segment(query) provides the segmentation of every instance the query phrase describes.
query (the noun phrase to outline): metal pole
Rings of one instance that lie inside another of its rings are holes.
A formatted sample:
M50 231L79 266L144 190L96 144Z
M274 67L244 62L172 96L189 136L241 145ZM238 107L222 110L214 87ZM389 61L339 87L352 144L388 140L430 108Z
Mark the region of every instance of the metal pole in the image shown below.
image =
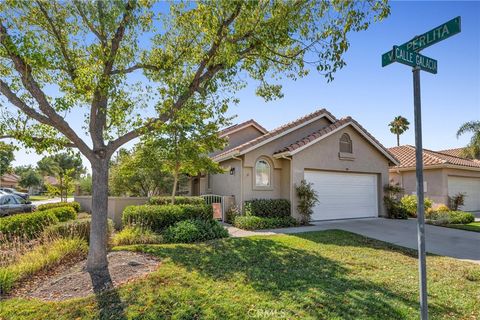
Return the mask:
M428 314L427 293L426 272L425 234L424 205L423 165L422 129L421 124L421 106L420 83L420 68L416 67L413 70L414 108L415 137L416 153L416 175L417 205L417 224L418 246L419 268L420 300L420 304L421 320L428 320Z

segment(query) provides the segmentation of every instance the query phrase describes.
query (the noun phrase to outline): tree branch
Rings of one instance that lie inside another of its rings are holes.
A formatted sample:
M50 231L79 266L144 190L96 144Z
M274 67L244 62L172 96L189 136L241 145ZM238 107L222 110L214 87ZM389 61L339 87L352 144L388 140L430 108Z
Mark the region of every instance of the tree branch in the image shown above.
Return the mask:
M74 0L73 2L82 20L90 30L100 41L103 47L106 47L107 43L107 40L105 36L96 30L95 26L91 23L82 8L84 4L77 0Z

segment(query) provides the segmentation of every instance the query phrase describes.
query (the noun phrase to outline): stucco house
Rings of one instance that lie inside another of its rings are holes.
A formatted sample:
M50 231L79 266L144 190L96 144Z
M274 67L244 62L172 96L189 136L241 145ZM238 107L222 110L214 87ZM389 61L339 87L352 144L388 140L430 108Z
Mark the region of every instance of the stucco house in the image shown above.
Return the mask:
M473 160L460 157L462 148L441 151L423 150L424 178L424 186L425 196L433 200L435 205L444 204L448 205L448 197L461 193L466 194L464 206L460 209L467 211L480 211L480 161L475 159ZM406 194L416 194L415 155L415 146L405 145L398 147L390 148L389 151L400 161L399 165L392 166L389 171L391 183L397 183L404 188Z
M268 131L253 120L232 126L220 132L220 135L227 138L229 143L226 148L212 155L213 159L221 164L226 171L222 174L198 176L191 179L190 194L194 195L211 194L233 196L237 205L241 207L245 201L253 199L274 199L281 198L290 200L293 217L298 217L295 187L304 179L312 183L319 196L320 201L314 209L312 220L370 217L385 215L383 200L383 186L389 182L388 172L389 166L399 164L395 157L358 123L350 117L338 119L325 109L321 109L273 130Z

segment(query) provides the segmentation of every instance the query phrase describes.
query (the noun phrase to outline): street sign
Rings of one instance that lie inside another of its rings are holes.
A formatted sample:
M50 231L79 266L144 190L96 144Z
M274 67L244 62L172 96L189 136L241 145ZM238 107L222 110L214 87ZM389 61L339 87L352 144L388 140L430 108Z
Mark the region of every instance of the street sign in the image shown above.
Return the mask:
M418 52L423 49L434 44L446 39L460 32L461 32L461 17L459 16L425 33L415 37L409 41L399 46L398 47L404 50L414 51ZM382 55L382 67L390 64L394 62L393 57L393 52L392 50Z
M428 57L422 55L413 51L408 51L395 45L392 51L392 60L409 66L415 67L419 67L420 69L430 73L437 74L437 61Z
M417 239L418 245L420 308L420 320L428 320L427 287L427 273L425 243L425 221L423 164L422 157L423 152L422 135L420 79L420 70L437 74L437 61L417 53L423 49L447 38L461 31L461 18L457 17L449 21L399 46L393 46L393 49L382 55L382 67L397 62L413 67L414 114L415 130L415 143L416 175L417 205Z

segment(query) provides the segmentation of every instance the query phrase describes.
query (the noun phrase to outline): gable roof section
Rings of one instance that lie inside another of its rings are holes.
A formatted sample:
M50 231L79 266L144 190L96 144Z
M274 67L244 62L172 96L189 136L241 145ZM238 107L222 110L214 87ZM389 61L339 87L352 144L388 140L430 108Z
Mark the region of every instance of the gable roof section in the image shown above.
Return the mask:
M236 124L228 127L224 129L219 132L219 136L222 137L226 136L233 133L241 130L247 127L252 126L257 129L257 130L263 134L267 133L269 131L252 119L249 120L238 124Z
M5 173L1 178L2 181L7 182L18 183L20 179L20 176L12 173Z
M469 168L475 168L480 170L480 162L459 157L453 156L447 154L426 149L423 149L423 163L425 167L437 166L444 167L453 166L457 166ZM415 156L415 147L410 145L406 145L404 146L389 148L390 152L394 154L400 161L400 164L394 168L415 168L416 163Z
M394 164L399 164L399 163L395 156L376 139L356 121L350 117L345 117L335 122L330 125L307 136L292 144L288 145L274 153L276 156L291 155L295 154L315 143L348 126L351 126L364 137Z
M213 160L218 161L226 160L226 159L243 154L258 147L287 134L292 131L296 129L323 117L327 118L332 122L336 122L336 118L329 112L325 109L320 109L296 120L279 127L259 137L249 141L236 147L229 149L220 153L212 158Z
M463 158L462 153L464 149L465 148L451 148L453 149L449 149L437 151L439 153L440 153L456 157L458 157Z

